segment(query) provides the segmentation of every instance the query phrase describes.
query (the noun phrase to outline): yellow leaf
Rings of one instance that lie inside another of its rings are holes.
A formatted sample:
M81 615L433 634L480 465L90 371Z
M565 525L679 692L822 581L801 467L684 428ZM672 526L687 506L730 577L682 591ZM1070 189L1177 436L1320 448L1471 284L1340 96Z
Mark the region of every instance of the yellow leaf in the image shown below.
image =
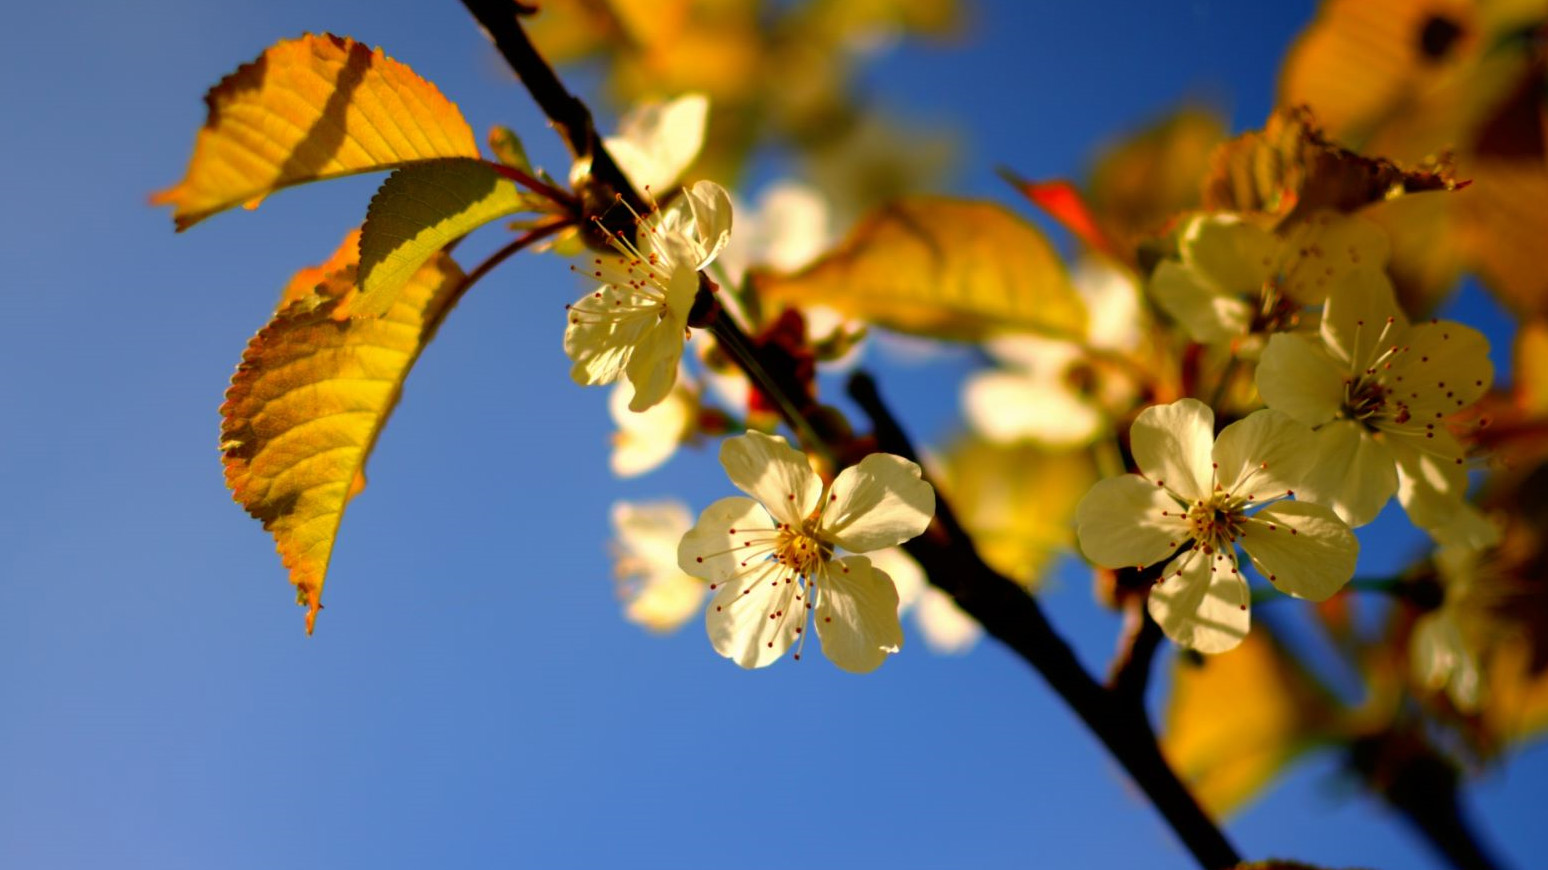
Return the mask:
M1470 169L1474 183L1456 196L1457 235L1465 253L1499 299L1521 316L1548 314L1548 270L1543 269L1542 244L1548 236L1548 170L1541 164L1480 158Z
M183 181L151 198L155 205L172 205L178 231L220 211L259 199L276 190L300 183L396 167L414 161L442 157L478 157L473 133L455 105L406 66L347 38L308 35L274 45L255 61L229 75L207 94L208 114Z
M350 303L350 315L375 316L387 311L406 282L438 251L448 243L485 224L508 215L535 208L533 201L492 165L477 159L449 158L412 164L395 171L373 197L360 238L358 281L361 293Z
M312 630L339 525L348 500L364 485L363 468L380 432L399 397L403 381L458 293L464 275L446 254L437 254L414 275L382 318L348 319L343 313L354 291L357 238L352 233L330 262L346 264L327 275L310 296L290 292L278 313L249 343L222 406L222 446L227 484L237 501L275 537L278 552L297 591L298 602L308 607L307 632Z
M1489 679L1482 712L1486 729L1493 738L1505 744L1521 744L1548 731L1548 668L1534 667L1529 642L1512 642L1501 645L1495 652L1489 668Z
M1075 507L1097 479L1093 464L1085 450L1053 451L1028 442L1001 444L970 436L959 439L943 454L943 487L980 554L991 567L1031 589L1039 586L1046 567L1059 551L1073 549L1072 525Z
M898 331L943 338L973 340L995 332L1030 331L1068 338L1085 334L1085 311L1054 249L1034 227L998 205L986 202L917 196L882 207L864 218L839 247L794 275L761 274L755 277L758 293L767 302L803 305L820 304Z
M1225 815L1240 807L1290 761L1326 730L1333 719L1329 701L1283 653L1267 631L1258 626L1232 652L1206 657L1199 665L1179 656L1165 719L1162 750L1205 808L1213 815Z

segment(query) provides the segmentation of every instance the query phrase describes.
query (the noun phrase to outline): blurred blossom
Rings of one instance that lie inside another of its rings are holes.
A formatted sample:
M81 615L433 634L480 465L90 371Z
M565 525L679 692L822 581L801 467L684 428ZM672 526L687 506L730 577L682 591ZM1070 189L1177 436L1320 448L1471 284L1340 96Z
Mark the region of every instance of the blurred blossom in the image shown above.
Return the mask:
M1483 688L1478 651L1479 637L1469 637L1467 612L1470 605L1475 605L1474 578L1480 555L1476 549L1462 547L1443 547L1436 551L1434 559L1444 590L1444 599L1441 607L1421 617L1415 625L1410 642L1410 660L1414 680L1423 689L1432 692L1443 690L1461 712L1475 712L1479 707Z
M1153 273L1149 289L1159 306L1185 329L1193 340L1205 344L1222 344L1250 336L1292 330L1299 326L1305 309L1326 299L1331 289L1361 271L1380 270L1386 262L1389 247L1384 232L1367 220L1320 211L1281 237L1233 215L1216 213L1196 216L1185 224L1179 240L1180 260L1164 260ZM1250 353L1258 346L1249 342L1239 348Z
M641 475L658 467L669 459L684 440L694 434L699 404L695 391L688 388L680 380L663 401L642 412L629 411L634 389L626 382L620 381L609 396L609 412L617 428L613 437L610 467L617 476L626 478Z
M886 572L893 580L898 592L900 615L910 613L926 644L934 653L951 655L965 653L975 645L983 634L982 625L959 608L949 595L929 583L921 566L900 547L871 552L869 556L874 566Z
M963 389L964 414L970 425L992 441L1009 442L1025 439L1055 448L1086 445L1106 431L1111 417L1126 408L1133 399L1136 387L1127 373L1093 358L1088 349L1118 352L1133 351L1140 341L1141 315L1137 288L1127 272L1109 264L1087 261L1075 270L1072 280L1087 307L1087 345L1032 335L1004 336L987 341L986 348L1005 368L970 375Z
M676 501L636 503L620 501L613 505L611 516L615 536L615 573L619 597L624 603L625 618L654 632L662 633L674 631L701 610L707 590L706 583L679 570L676 550L682 537L693 524L687 507Z

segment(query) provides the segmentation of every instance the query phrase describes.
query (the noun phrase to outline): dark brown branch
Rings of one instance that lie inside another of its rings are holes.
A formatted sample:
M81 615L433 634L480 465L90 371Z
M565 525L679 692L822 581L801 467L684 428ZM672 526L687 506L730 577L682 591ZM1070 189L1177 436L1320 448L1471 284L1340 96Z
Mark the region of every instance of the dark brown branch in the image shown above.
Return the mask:
M1372 790L1400 815L1427 844L1458 870L1499 870L1504 866L1490 851L1474 829L1463 806L1459 774L1455 766L1440 757L1419 738L1399 731L1389 731L1356 741L1350 748L1350 764Z
M930 581L952 595L959 605L991 633L1031 664L1097 736L1143 790L1197 860L1205 868L1229 868L1241 862L1237 852L1165 761L1142 707L1110 691L1093 679L1054 630L1035 600L1016 583L992 570L979 556L945 500L938 498L936 518L926 533L903 546L925 569ZM849 394L872 420L879 450L916 459L912 445L879 396L874 380L859 372L849 382Z
M1110 667L1107 686L1115 695L1143 708L1144 696L1151 672L1155 655L1164 636L1159 626L1149 615L1144 597L1135 595L1124 601L1125 630L1120 640L1119 651Z
M591 178L603 189L596 192L594 207L589 213L605 211L616 193L640 215L649 211L649 207L600 142L589 108L566 89L551 67L537 52L518 19L518 14L531 11L509 0L462 0L463 4L483 28L539 107L560 133L572 155L577 159L591 158Z

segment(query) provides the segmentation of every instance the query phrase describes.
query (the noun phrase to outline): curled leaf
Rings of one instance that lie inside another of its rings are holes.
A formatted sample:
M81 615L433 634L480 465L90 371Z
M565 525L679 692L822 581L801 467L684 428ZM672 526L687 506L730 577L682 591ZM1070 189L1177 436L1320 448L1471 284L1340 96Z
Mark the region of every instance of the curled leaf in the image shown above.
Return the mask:
M224 79L206 94L208 114L182 182L153 196L152 204L172 206L178 231L218 212L243 203L253 204L273 191L295 184L400 166L414 161L442 157L478 157L477 143L457 107L405 65L350 39L324 34L283 41Z
M1083 336L1086 314L1055 250L1037 229L1002 207L988 202L934 197L915 197L894 202L867 215L840 246L803 270L790 275L756 274L756 290L765 301L799 306L819 304L897 331L942 338L972 340L997 332L1032 331L1063 337Z
M536 207L536 203L493 165L476 159L448 158L417 163L395 170L373 197L360 238L358 283L361 291L350 307L351 315L376 316L388 310L400 290L434 254L450 242L491 221Z
M305 294L306 271L292 284L277 314L249 343L222 406L222 450L227 484L236 500L272 534L301 604L307 606L307 632L312 630L338 529L348 500L364 485L363 469L378 436L399 397L404 379L453 301L462 282L462 272L448 256L436 253L408 282L382 318L349 319L344 312L354 294L356 237L352 234L329 263L338 266Z

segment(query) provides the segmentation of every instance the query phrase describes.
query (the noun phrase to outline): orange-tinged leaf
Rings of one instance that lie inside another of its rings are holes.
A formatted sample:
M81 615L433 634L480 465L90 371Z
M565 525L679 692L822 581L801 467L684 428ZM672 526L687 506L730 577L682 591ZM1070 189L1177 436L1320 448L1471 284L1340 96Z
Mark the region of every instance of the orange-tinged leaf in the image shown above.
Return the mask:
M1524 743L1548 731L1548 669L1533 671L1529 643L1514 642L1503 645L1495 653L1489 669L1489 680L1482 712L1485 726L1494 739L1507 744Z
M917 197L900 200L869 213L838 248L793 275L762 274L755 277L758 291L767 302L801 305L820 304L894 330L935 337L972 340L994 332L1029 331L1067 337L1084 335L1086 313L1053 247L1032 225L994 203L936 197Z
M337 533L347 503L364 485L363 467L401 392L407 374L456 297L464 276L447 254L437 254L414 275L382 318L349 319L345 311L354 291L357 236L352 234L328 263L342 266L328 273L311 294L289 293L277 314L249 343L222 406L222 446L227 484L240 504L272 533L301 603L308 607L307 632L312 630Z
M1285 654L1264 628L1256 626L1239 647L1227 653L1207 657L1197 666L1179 657L1165 719L1162 749L1204 807L1213 814L1224 815L1240 807L1298 754L1309 747L1334 719L1329 701Z
M1203 204L1206 209L1256 213L1276 220L1326 209L1347 212L1405 193L1459 188L1446 165L1409 170L1386 159L1367 157L1330 143L1323 135L1308 108L1276 109L1262 130L1246 133L1220 146L1212 156L1210 171L1204 182Z
M1523 162L1479 159L1470 170L1476 182L1456 197L1457 231L1464 252L1492 290L1510 309L1523 316L1548 314L1548 269L1544 269L1542 247L1548 236L1548 166Z
M172 206L179 231L217 212L257 200L278 189L305 182L397 167L415 161L441 157L478 157L477 143L461 112L434 87L403 64L350 39L323 34L280 42L220 82L207 94L208 116L198 135L186 175L177 185L154 195L152 203Z
M1094 164L1087 187L1087 201L1110 235L1118 243L1131 250L1144 238L1160 235L1177 214L1197 207L1201 181L1208 169L1214 149L1227 138L1228 126L1217 113L1198 107L1183 107L1105 150Z
M1031 201L1093 250L1123 260L1122 253L1104 231L1082 196L1072 183L1062 180L1035 182L1009 176L1009 180Z

